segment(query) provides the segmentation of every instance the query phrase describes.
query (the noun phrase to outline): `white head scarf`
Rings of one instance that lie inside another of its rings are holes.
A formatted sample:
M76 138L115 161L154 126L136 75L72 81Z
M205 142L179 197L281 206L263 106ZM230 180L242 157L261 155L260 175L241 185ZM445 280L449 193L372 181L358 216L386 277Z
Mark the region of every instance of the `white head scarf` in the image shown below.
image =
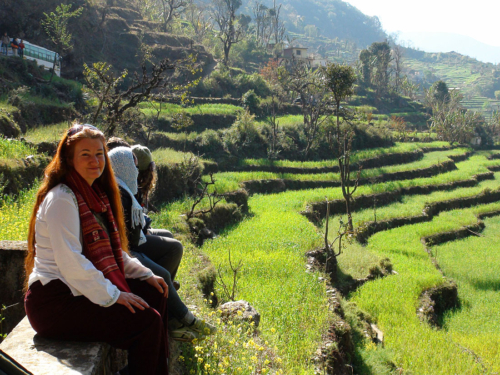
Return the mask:
M133 229L140 224L143 228L146 225L142 208L135 197L138 191L137 177L139 172L135 164L133 154L131 149L127 147L118 147L111 150L108 154L117 182L130 196L132 200L131 217L131 225ZM140 245L146 242L146 238L141 229L139 244Z

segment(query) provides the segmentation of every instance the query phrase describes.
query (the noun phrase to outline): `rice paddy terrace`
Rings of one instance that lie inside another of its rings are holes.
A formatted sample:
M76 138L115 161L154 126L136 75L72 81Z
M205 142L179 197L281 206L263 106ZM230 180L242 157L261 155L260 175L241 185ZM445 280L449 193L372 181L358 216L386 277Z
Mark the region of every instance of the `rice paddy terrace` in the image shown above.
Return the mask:
M184 363L185 373L212 374L315 374L323 367L334 366L325 373L388 374L494 374L500 372L500 280L494 266L499 262L500 196L500 163L494 151L475 151L464 148L450 148L445 143L399 144L389 149L377 149L356 153L353 162L363 166L360 185L355 195L353 216L357 233L338 258L340 278L334 283L306 254L322 246L325 223L325 198L331 202L330 230L335 234L337 220L344 212L335 161L301 162L246 159L215 174L217 191L226 193L246 185L252 194L248 201L249 212L242 221L225 229L201 247L187 246L179 278L183 281L182 296L190 304L198 304L198 313L220 326L219 332L205 342L184 348L178 360ZM210 299L225 299L222 287L217 284L213 294L204 302L195 284L199 283L200 262L207 262L218 268L225 283L231 286L233 275L228 261L229 251L233 264L243 264L237 276L236 298L248 301L262 314L257 332L251 327L224 323L217 308L211 308ZM13 197L4 196L0 209L0 240L23 240L26 236L29 215L35 192L34 188ZM192 201L186 198L165 205L152 217L157 227L182 228L180 216L187 211ZM0 155L2 159L23 158L34 150L17 147ZM178 152L158 152L156 158L180 160ZM455 290L455 297L449 300L444 290ZM383 336L374 334L375 327Z
M451 53L447 54L443 54L444 58L439 61L438 54L428 54L436 59L431 63L409 58L407 62L408 68L421 73L429 72L447 83L448 87L453 88L458 88L465 97L461 104L466 108L479 112L487 118L491 117L493 111L498 111L500 102L494 98L488 98L478 94L478 88L491 82L492 77L491 72L495 67L490 64L484 64L468 57Z

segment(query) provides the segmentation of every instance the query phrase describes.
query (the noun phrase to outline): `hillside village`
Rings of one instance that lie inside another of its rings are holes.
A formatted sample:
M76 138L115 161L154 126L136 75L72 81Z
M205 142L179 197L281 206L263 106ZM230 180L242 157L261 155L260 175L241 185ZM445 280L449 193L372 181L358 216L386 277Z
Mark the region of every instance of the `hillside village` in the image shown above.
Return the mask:
M64 340L45 337L34 330L24 307L25 261L33 253L27 241L33 209L50 164L64 149L59 142L86 127L117 141L121 149L148 148L151 191L140 209L155 228L167 230L182 245L180 266L168 275L181 288L175 293L204 330L194 331L173 316L168 327L168 374L192 374L494 374L500 372L499 279L492 264L499 262L500 196L500 66L455 53L429 53L415 49L385 33L377 17L368 17L344 0L265 1L227 0L186 1L182 0L45 0L34 3L6 0L0 11L0 32L8 39L0 57L0 374L136 374L133 354L101 340ZM134 173L141 174L140 158L135 154ZM130 197L142 200L139 188ZM109 235L110 225L97 223Z

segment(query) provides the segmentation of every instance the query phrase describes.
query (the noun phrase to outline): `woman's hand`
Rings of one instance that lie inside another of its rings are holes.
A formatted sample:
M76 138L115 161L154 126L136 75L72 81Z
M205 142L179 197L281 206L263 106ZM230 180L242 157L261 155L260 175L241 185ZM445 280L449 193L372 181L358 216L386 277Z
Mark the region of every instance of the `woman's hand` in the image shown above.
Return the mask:
M145 280L146 282L154 287L161 293L165 296L163 297L168 297L168 286L162 277L161 277L154 275L149 278Z
M125 306L133 313L135 313L134 306L140 310L144 310L145 308L149 308L149 306L143 299L136 295L132 293L120 292L120 295L117 301L117 303L121 304Z

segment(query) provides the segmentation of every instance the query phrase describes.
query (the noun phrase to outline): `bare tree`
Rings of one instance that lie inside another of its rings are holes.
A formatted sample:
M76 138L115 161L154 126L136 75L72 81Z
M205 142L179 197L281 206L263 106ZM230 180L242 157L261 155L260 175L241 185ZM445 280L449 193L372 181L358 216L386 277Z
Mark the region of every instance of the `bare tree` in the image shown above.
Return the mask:
M263 44L267 44L268 40L265 30L267 29L267 21L266 17L267 15L268 7L261 3L257 1L253 4L252 10L256 27L255 29L257 42L258 40Z
M284 23L280 18L280 12L282 4L280 2L279 6L276 6L276 0L273 0L273 8L270 9L271 22L272 28L272 34L274 38L274 42L276 45L282 43L283 41L286 30Z
M142 68L141 74L136 73L132 84L124 91L117 91L117 84L127 75L125 70L119 77L115 76L110 65L105 63L96 63L89 67L85 65L85 70L84 75L88 86L93 94L99 98L99 104L93 119L95 123L103 108L106 112L104 119L106 126L105 132L108 136L112 136L127 110L135 107L141 102L149 98L154 89L158 88L169 82L164 74L168 70L174 70L176 66L166 59L157 64L152 64L151 74L149 75L145 64Z
M395 44L392 48L392 60L394 64L394 72L395 78L394 82L395 86L395 90L398 94L400 92L402 83L402 77L404 58L404 50L402 46Z
M306 158L313 147L317 144L319 131L322 125L326 121L327 116L330 112L332 107L331 97L327 94L327 89L324 83L324 78L320 70L314 70L307 65L304 61L298 60L291 60L289 67L281 66L279 69L279 82L285 92L289 93L293 100L296 96L299 101L302 111L304 127L304 132L306 139L306 147L303 152Z
M339 226L337 231L336 236L330 243L329 238L329 229L330 205L328 199L326 199L327 210L326 215L325 232L324 239L325 247L324 249L326 253L325 271L330 277L332 281L337 281L338 277L338 263L337 258L342 252L345 246L345 242L343 240L349 233L347 226L347 224L343 222L342 218L339 219ZM336 244L337 252L335 249L335 243Z
M352 67L346 65L342 65L331 63L324 69L325 83L333 96L336 108L336 118L335 135L336 147L332 147L338 161L341 183L342 192L346 203L346 211L348 219L347 227L349 232L353 232L353 225L351 209L352 197L357 189L361 170L359 170L356 178L352 184L351 180L350 159L354 132L351 126L345 126L341 129L341 123L340 119L341 111L340 103L354 94L354 84L356 80L356 76ZM348 121L348 113L346 109L342 109L342 118L344 122Z
M268 45L271 41L276 44L280 44L283 42L286 30L284 23L280 18L280 12L282 4L276 5L276 1L273 0L273 6L269 8L265 5L259 2L255 2L252 9L253 14L256 25L256 35L257 41L259 41L261 45Z
M243 30L240 24L238 23L236 13L242 4L242 0L214 0L213 3L213 12L212 10L213 19L218 29L218 33L217 35L223 45L223 50L224 54L223 61L224 66L228 66L231 47L235 44L241 41L243 34Z
M233 275L232 286L231 288L227 285L224 281L222 274L222 265L218 265L217 272L219 277L216 281L223 289L225 295L227 299L231 301L235 301L235 298L237 290L238 273L242 267L242 261L241 259L235 267L231 260L231 253L229 248L228 250L228 255L229 265Z
M202 42L205 37L207 33L211 28L211 18L208 12L207 6L203 4L196 4L193 0L189 0L188 4L185 9L184 14L186 18L190 23L193 29L195 36L196 41Z
M193 197L194 201L192 205L191 209L186 215L188 220L192 218L197 214L206 214L213 211L215 207L222 199L222 195L218 194L215 185L216 180L213 177L213 173L209 173L210 181L206 182L201 180L201 174L195 182L195 184L198 184L200 188ZM208 199L209 206L208 208L196 211L196 207L205 199ZM214 188L210 194L209 189L212 185ZM192 175L188 177L192 178Z
M168 30L173 19L179 17L189 3L185 0L161 0L162 12L162 16L164 24L165 30Z

